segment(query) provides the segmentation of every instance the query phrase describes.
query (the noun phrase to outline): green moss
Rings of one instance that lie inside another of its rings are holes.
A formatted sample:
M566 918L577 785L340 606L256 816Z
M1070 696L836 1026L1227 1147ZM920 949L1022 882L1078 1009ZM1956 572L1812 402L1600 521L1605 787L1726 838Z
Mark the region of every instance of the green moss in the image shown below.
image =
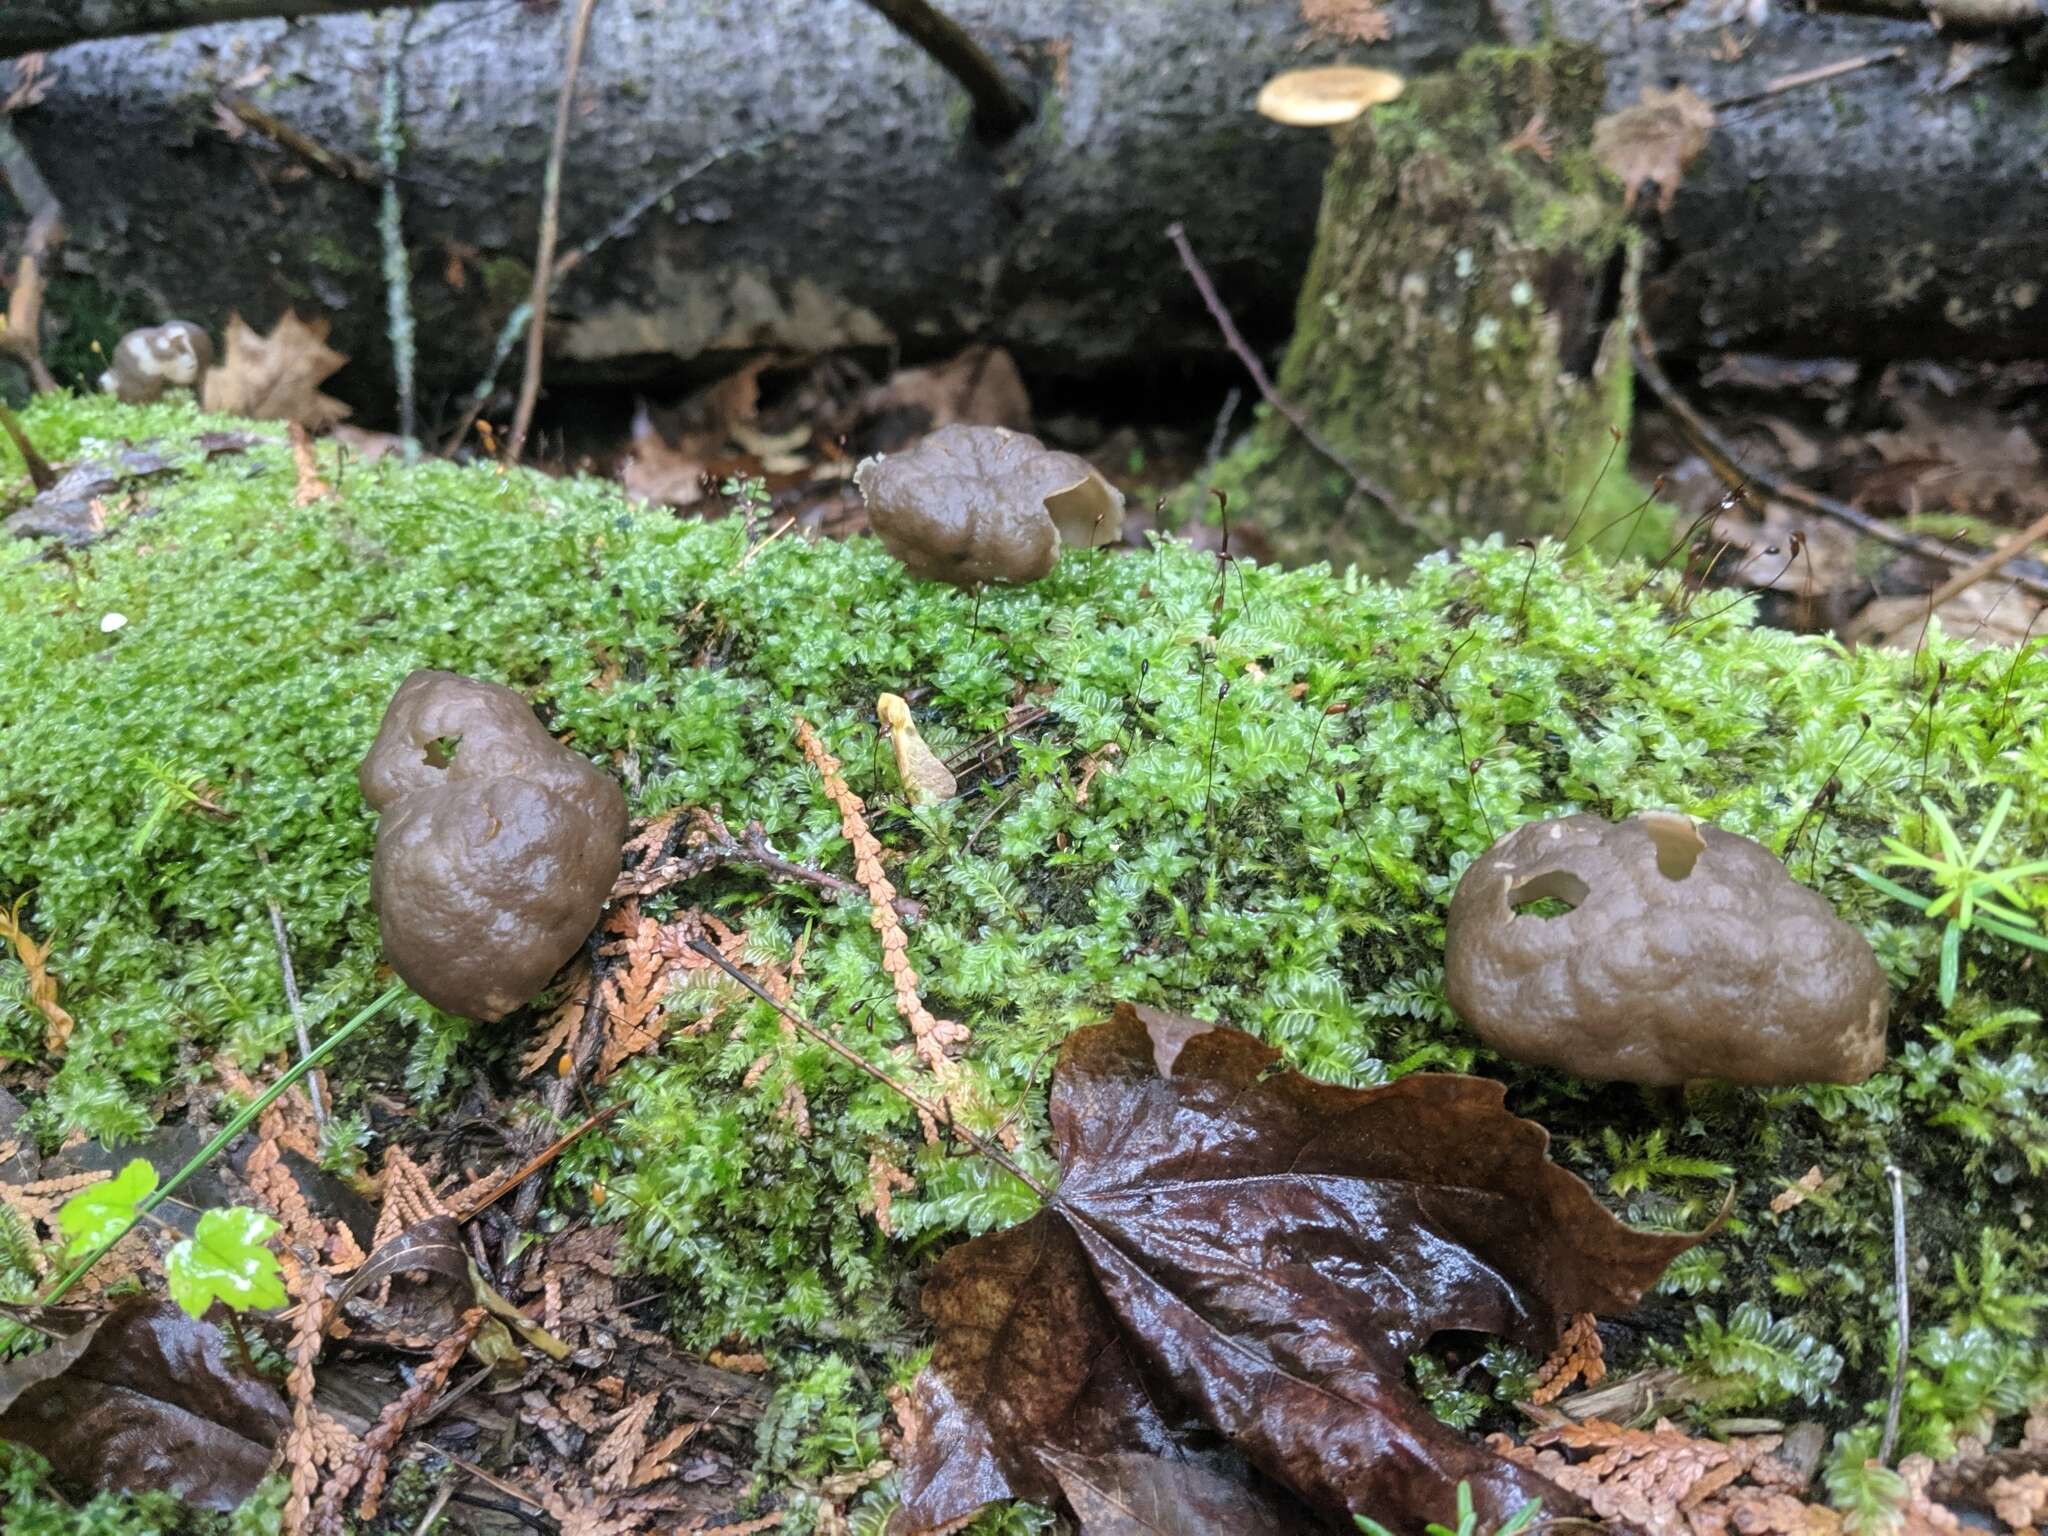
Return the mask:
M287 914L316 1034L374 994L379 957L366 883L373 828L352 776L392 688L420 665L470 671L526 690L554 729L622 775L640 814L691 803L762 821L784 853L849 868L836 816L791 739L794 712L815 721L874 810L898 885L930 909L909 939L934 1009L973 1028L968 1070L984 1128L1017 1113L1024 1159L1044 1167L1045 1048L1123 996L1218 1016L1260 1033L1319 1076L1366 1084L1428 1066L1489 1072L1557 1136L1557 1154L1639 1222L1699 1226L1720 1203L1703 1162L1733 1169L1734 1217L1645 1307L1624 1371L1661 1353L1719 1377L1758 1409L1857 1424L1884 1395L1891 1290L1886 1162L1907 1170L1917 1253L1907 1449L1990 1427L2048 1388L2034 1282L2048 1258L2035 1210L2048 1160L2042 973L2011 945L1973 933L1954 1009L1934 1000L1935 933L1849 873L1933 795L1970 839L2004 786L2021 796L1989 857L2011 863L2048 844L2048 658L1932 641L1918 658L1752 628L1746 600L1676 595L1668 579L1492 541L1423 562L1409 585L1236 565L1219 594L1216 561L1172 542L1145 553L1069 556L1045 582L982 600L912 582L874 545L776 540L743 564L745 529L625 504L613 486L445 465L348 467L338 501L298 508L282 442L202 464L190 409L40 400L29 426L53 457L112 436L163 438L187 467L146 492L152 508L73 560L0 567L0 889L47 938L78 1034L30 1113L35 1133L137 1134L216 1050L279 1052L288 1030L263 897ZM671 1325L685 1341L757 1340L782 1372L763 1468L777 1478L868 1455L880 1422L879 1388L918 1344L909 1279L942 1244L1024 1214L1015 1184L924 1144L901 1104L732 999L709 1033L677 1036L611 1082L631 1111L567 1157L555 1190L568 1209L598 1180L638 1259L672 1286ZM1766 842L1868 934L1897 986L1892 1064L1862 1088L1699 1089L1680 1110L1501 1062L1479 1048L1443 1002L1443 912L1462 867L1500 832L1536 816L1677 807ZM876 1059L903 1043L864 908L730 874L682 892L779 960L806 944L798 1004ZM876 693L920 689L923 728L941 752L999 727L1023 689L1052 715L1019 740L1011 776L942 806L903 811L871 718ZM415 1004L334 1085L344 1112L386 1089L431 1112L474 1074L505 1072L525 1027L466 1027ZM211 784L234 820L173 813L136 845L161 783L139 756ZM889 1240L860 1211L875 1150L917 1175ZM0 1049L36 1064L41 1033L15 972L0 978ZM1816 1163L1840 1184L1778 1217L1767 1201ZM1113 741L1122 754L1074 804L1082 755ZM791 1078L809 1096L812 1134L799 1137L780 1109ZM28 1288L0 1233L0 1291Z

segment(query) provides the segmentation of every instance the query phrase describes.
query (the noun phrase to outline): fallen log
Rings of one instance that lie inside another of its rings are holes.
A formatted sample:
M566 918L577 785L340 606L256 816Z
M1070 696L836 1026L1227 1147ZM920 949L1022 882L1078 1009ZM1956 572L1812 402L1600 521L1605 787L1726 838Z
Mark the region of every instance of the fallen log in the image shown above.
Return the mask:
M597 8L564 175L562 241L574 248L710 150L768 140L765 149L727 155L579 265L550 297L548 383L659 383L759 346L931 354L972 338L1002 340L1038 375L1116 371L1166 384L1235 367L1162 231L1183 222L1255 346L1285 335L1313 235L1328 135L1270 124L1251 111L1258 87L1281 68L1360 57L1410 75L1445 69L1471 43L1535 39L1537 0L1386 0L1392 39L1372 47L1317 33L1296 0L950 0L944 10L1002 65L1035 83L1036 115L1004 141L987 143L954 79L863 0L763 0L745 7L607 0ZM2017 68L1992 68L1944 92L1951 46L1924 24L1769 9L1762 26L1709 27L1702 5L1639 16L1606 0L1549 0L1558 25L1606 53L1609 109L1675 78L1729 107L1666 217L1653 213L1644 310L1666 347L1886 356L2048 354L2048 189L2036 172L2041 94ZM184 314L218 327L232 308L263 324L290 305L326 314L354 363L336 383L374 418L388 416L391 390L373 186L331 172L216 104L238 96L341 165L373 163L377 92L402 23L350 15L83 43L50 55L50 91L14 121L64 207L69 235L49 309L73 328L45 350L76 379L125 324ZM423 391L465 393L526 290L561 55L561 13L466 2L419 11L401 57L408 145L401 175ZM1896 58L1802 87L1782 78L1895 48Z

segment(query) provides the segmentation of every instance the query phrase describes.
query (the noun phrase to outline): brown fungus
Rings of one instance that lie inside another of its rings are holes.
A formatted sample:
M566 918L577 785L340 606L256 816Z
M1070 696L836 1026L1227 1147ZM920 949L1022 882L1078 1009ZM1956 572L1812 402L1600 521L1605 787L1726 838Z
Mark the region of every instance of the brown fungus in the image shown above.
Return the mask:
M214 361L213 345L205 330L192 322L172 321L162 325L130 331L115 346L110 365L98 381L102 391L115 394L123 403L144 404L160 400L168 388L188 388L197 393Z
M1446 989L1453 1007L1494 1050L1517 1060L1564 1069L1581 1077L1661 1085L1711 1078L1752 1085L1863 1081L1884 1062L1887 984L1867 942L1817 894L1793 881L1775 855L1749 840L1673 813L1649 813L1614 824L1588 814L1530 823L1504 836L1466 870L1450 907L1446 944Z
M855 474L873 529L888 550L916 576L970 588L988 582L1030 582L1047 574L1058 560L1061 543L1086 548L1117 542L1122 532L1123 498L1080 456L1050 449L1030 435L996 427L956 424L931 432L913 450L862 460Z
M363 796L380 815L372 872L372 893L386 957L413 990L437 1007L469 1018L494 1021L531 999L574 953L594 926L621 868L627 809L619 786L589 761L555 741L513 689L440 671L419 670L401 684L357 773Z

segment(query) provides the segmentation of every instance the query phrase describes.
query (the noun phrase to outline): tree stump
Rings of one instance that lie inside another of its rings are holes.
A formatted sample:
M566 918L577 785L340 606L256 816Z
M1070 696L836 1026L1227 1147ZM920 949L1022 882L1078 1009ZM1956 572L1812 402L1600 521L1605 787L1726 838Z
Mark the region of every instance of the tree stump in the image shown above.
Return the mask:
M1500 528L1511 538L1564 531L1598 479L1583 527L1629 512L1633 491L1624 472L1599 473L1629 416L1635 237L1624 215L1621 192L1590 154L1591 127L1603 104L1602 59L1597 49L1562 41L1527 50L1475 49L1447 74L1412 81L1403 97L1338 130L1316 239L1278 389L1307 416L1334 455L1321 452L1271 409L1212 479L1241 516L1267 531L1279 556L1398 572L1421 555L1466 535ZM1399 509L1375 501L1333 457L1393 492Z

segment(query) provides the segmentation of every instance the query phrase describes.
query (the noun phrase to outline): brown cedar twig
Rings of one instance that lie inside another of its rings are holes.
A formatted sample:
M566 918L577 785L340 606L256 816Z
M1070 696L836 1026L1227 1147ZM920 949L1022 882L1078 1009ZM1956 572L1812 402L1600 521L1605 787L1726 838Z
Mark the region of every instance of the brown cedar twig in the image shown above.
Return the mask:
M596 0L581 0L572 27L558 103L552 143L544 175L542 211L530 305L532 312L528 334L524 373L505 453L505 463L518 463L531 426L541 382L546 320L558 232L562 169L573 108L574 90Z
M1001 1149L953 1120L944 1104L928 1100L887 1073L776 998L721 953L715 946L700 939L691 939L689 946L760 1000L767 1003L796 1028L902 1098L928 1120L948 1125L971 1149L1027 1186L1044 1201L1051 1201L1053 1192L1021 1167Z
M985 141L998 142L1010 138L1032 120L1033 106L1013 87L993 58L959 24L925 0L864 0L868 4L951 75L973 101L975 130Z
M1675 389L1656 361L1655 344L1646 327L1639 325L1632 353L1634 371L1663 402L1686 437L1726 483L1733 487L1755 486L1767 496L1829 518L1893 546L1953 568L1966 562L1941 544L1900 529L1849 504L1821 494L1758 467L1743 467L1733 444ZM2007 573L2028 592L2048 598L2048 578L2017 569Z
M1884 1171L1890 1190L1893 1220L1894 1271L1898 1333L1894 1354L1893 1377L1879 1456L1880 1465L1890 1466L1896 1445L1901 1415L1908 1356L1910 1319L1906 1214L1902 1172L1897 1166L1888 1164Z
M1278 392L1255 353L1243 339L1215 287L1193 251L1182 224L1175 221L1165 231L1228 346L1245 367L1265 401L1288 420L1309 446L1348 475L1356 487L1381 505L1402 526L1413 530L1418 527L1411 513L1391 491L1363 473L1316 432L1302 411Z

